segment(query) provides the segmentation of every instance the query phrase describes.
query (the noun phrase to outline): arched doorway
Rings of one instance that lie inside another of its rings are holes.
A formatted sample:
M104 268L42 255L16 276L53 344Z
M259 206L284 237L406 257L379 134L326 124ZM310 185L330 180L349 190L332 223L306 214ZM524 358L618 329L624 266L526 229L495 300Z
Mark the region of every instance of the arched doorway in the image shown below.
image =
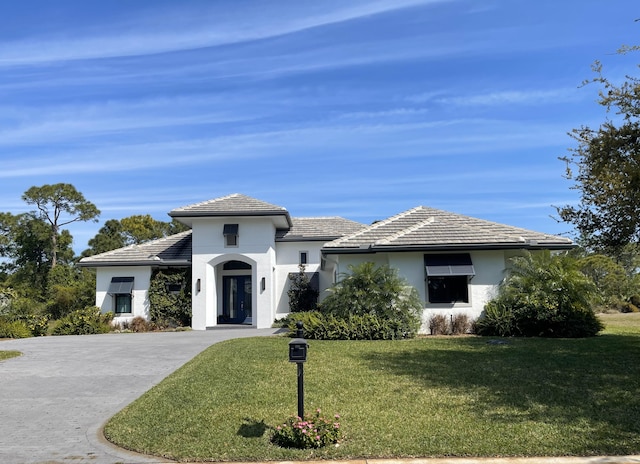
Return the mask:
M242 261L232 260L224 263L222 267L222 311L218 318L218 323L223 324L252 324L253 320L253 309L252 305L253 291L253 285L251 271L251 265Z

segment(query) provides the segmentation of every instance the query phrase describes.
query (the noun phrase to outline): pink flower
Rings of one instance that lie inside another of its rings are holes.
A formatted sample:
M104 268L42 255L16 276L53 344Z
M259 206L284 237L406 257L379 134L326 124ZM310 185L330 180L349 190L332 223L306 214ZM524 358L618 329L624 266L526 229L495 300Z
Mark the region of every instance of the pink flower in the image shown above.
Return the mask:
M281 426L277 426L276 429L277 430L279 431L283 429L282 428Z

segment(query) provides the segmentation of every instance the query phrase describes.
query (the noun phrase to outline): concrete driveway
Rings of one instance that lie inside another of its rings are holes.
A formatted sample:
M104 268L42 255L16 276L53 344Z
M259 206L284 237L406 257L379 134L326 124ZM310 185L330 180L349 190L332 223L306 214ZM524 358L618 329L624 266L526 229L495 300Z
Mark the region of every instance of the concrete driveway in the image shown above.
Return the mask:
M98 464L167 462L161 459L133 454L111 445L102 438L101 428L109 418L207 347L221 341L235 338L272 335L277 329L230 328L217 330L167 333L113 334L77 336L44 337L0 342L0 350L15 350L23 352L22 356L0 362L0 464L63 463L89 463Z

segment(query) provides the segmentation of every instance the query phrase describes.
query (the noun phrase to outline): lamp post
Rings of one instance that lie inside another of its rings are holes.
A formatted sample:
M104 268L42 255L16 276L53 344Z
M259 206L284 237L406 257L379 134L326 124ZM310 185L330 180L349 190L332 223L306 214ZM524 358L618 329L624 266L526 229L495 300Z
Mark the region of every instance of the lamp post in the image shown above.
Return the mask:
M298 415L302 420L304 417L304 371L303 366L306 361L307 356L308 344L304 338L303 327L302 322L298 321L296 324L297 329L296 338L289 342L289 361L297 363L297 382L298 404Z

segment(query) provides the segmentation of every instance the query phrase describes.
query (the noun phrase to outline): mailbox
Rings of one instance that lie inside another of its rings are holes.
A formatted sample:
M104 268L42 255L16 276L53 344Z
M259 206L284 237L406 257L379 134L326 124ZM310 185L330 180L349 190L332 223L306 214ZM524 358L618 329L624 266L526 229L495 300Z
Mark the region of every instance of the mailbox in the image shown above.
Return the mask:
M308 346L308 344L305 339L300 338L296 338L289 342L289 361L292 362L301 363L306 362Z

